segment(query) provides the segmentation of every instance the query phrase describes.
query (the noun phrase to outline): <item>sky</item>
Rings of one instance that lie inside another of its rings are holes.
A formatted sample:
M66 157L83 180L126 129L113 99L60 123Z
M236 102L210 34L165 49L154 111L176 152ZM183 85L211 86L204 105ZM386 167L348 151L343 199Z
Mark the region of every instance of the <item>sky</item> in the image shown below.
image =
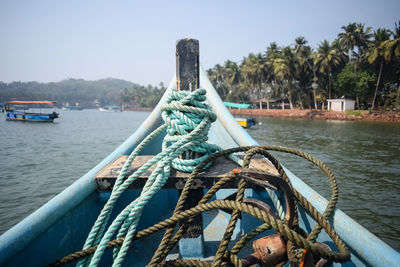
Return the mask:
M177 40L183 38L194 38L200 41L200 62L203 68L207 69L230 60L239 62L250 53L265 52L267 46L274 41L281 46L292 45L296 37L303 36L315 49L322 40L333 41L342 30L341 27L352 22L363 23L376 29L380 27L394 29L394 23L400 21L400 0L345 0L261 1L209 0L193 1L189 0L149 1L55 0L0 0L0 82L22 81L55 82L70 78L79 78L90 80L109 78L122 79L143 85L169 84L175 72L175 45Z

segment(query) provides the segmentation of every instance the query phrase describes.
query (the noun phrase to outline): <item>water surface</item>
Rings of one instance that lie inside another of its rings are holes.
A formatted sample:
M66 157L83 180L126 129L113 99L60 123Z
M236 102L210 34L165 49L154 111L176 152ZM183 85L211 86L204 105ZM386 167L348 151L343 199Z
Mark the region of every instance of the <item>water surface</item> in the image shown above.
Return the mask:
M4 232L70 185L97 164L116 148L129 136L135 131L149 114L148 112L101 112L97 110L85 110L81 111L60 111L60 118L53 123L40 123L7 121L0 117L0 181L0 233Z

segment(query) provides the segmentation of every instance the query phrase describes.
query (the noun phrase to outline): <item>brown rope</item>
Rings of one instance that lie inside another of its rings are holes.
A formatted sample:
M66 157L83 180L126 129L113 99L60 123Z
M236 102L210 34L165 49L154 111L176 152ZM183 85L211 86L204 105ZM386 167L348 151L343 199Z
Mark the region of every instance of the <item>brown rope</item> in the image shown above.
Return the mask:
M262 225L243 237L236 243L231 252L227 251L227 247L237 220L236 216L232 216L226 232L217 252L213 265L218 267L224 261L229 260L237 266L241 264L237 254L251 238L268 229L273 228L278 232L295 248L305 248L315 256L338 262L347 262L350 258L350 254L343 241L332 228L327 220L337 202L338 195L337 184L331 171L321 162L307 154L293 149L273 146L252 146L229 149L215 153L196 167L189 177L182 192L172 216L168 219L136 233L134 239L142 238L160 230L166 229L163 239L148 266L156 266L161 264L181 266L207 266L211 264L196 260L178 260L165 262L165 257L178 242L194 217L202 212L214 209L231 209L234 215L244 212L264 221ZM306 239L295 231L291 229L280 220L253 206L242 203L244 187L244 181L240 181L236 201L220 200L208 202L217 191L227 182L237 177L231 173L221 179L203 196L198 205L188 210L182 210L193 180L209 162L214 161L217 157L224 156L234 153L248 151L244 159L244 166L248 167L252 157L256 154L261 154L271 161L282 177L292 188L293 194L300 203L314 218L318 224ZM318 212L307 199L291 186L289 179L279 163L267 150L280 151L297 155L310 161L322 169L330 180L332 191L331 198L323 215ZM325 230L339 249L339 253L328 251L313 244L321 229ZM50 266L58 266L87 256L95 252L96 247L92 247L67 256ZM109 242L107 248L120 246L125 239L122 238ZM178 222L182 223L178 231L171 237Z

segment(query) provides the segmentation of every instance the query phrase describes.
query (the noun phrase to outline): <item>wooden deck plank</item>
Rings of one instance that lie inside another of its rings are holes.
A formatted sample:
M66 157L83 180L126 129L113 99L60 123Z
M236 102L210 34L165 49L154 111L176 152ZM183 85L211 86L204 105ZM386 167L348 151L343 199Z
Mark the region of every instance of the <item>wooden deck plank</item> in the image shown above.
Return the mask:
M199 174L195 179L191 188L193 189L202 188L209 188L217 182L221 178L239 166L228 158L221 157L216 159L210 167L206 171ZM124 155L118 158L114 161L98 172L95 178L98 190L103 191L111 191L120 172L128 156ZM182 189L187 178L189 177L190 173L185 173L171 169L170 176L163 188L168 189ZM128 169L127 176L129 176L153 157L152 155L137 156ZM254 167L276 175L276 170L271 166L263 158L259 157L253 159L251 163ZM154 165L149 169L135 181L131 184L130 189L138 189L142 188L153 170L155 169L155 165ZM224 188L237 188L237 181L233 181L224 185Z

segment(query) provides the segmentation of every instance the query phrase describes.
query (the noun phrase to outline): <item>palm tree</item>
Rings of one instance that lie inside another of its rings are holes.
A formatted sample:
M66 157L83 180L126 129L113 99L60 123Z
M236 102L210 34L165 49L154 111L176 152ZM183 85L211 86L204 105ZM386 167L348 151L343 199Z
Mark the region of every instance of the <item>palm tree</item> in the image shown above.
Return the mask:
M332 91L331 85L332 83L332 73L335 68L343 61L343 57L341 53L338 49L333 46L331 46L327 40L323 40L325 41L321 42L318 48L316 56L314 59L314 64L316 68L317 72L323 75L326 75L328 79L328 95L331 99Z
M271 42L269 47L267 47L266 53L266 57L269 58L274 55L280 52L279 49L279 48L275 42Z
M290 104L290 108L293 108L293 98L296 93L295 83L297 72L296 73L297 67L297 60L291 48L288 46L283 48L281 53L279 57L274 60L273 65L275 76L279 79L281 83L287 85L287 90ZM300 103L302 106L301 102Z
M356 40L355 45L358 49L358 53L356 54L357 58L358 59L362 57L364 52L368 47L370 40L373 36L372 32L372 28L370 27L365 28L365 24L359 23L355 26L357 26L356 31Z
M295 39L294 52L297 57L298 57L300 65L304 67L308 67L308 62L310 51L310 47L305 45L309 42L308 41L304 39L306 38L300 36Z
M400 26L396 22L395 24L395 28L393 32L392 31L393 40L389 40L385 41L386 52L385 57L386 61L390 61L393 57L397 62L400 62ZM400 109L400 80L399 78L398 85L396 102L395 107L396 105L396 109Z
M299 87L304 95L305 95L308 102L309 107L311 110L311 105L310 86L312 82L313 75L312 68L313 63L311 57L311 48L305 44L308 43L304 37L299 37L295 39L294 51L297 61L296 67L298 68L296 72L297 72L298 76Z
M224 73L224 78L225 82L229 89L229 93L236 92L237 90L237 85L239 84L240 80L240 70L236 62L235 62L228 60L227 60L224 65L223 71Z
M370 27L365 28L365 24L359 23L350 23L346 26L340 27L345 31L338 34L338 38L342 49L346 50L350 61L355 57L357 60L362 54L363 50L367 48L369 40L372 36L371 32L372 28ZM357 48L357 52L358 53L354 52L354 48Z
M251 52L248 57L243 60L241 67L241 73L242 79L246 85L252 87L250 88L251 94L253 89L258 89L257 97L261 99L261 94L266 75L265 66L265 59L260 53L256 55Z
M238 66L237 63L229 60L226 60L224 66L225 79L228 85L232 87L236 86L239 83L240 79L240 71Z
M372 36L371 32L372 28L370 27L365 28L365 24L359 23L350 23L346 26L341 27L345 32L337 34L341 48L348 51L348 55L350 62L353 66L354 77L357 81L357 68L359 63L359 59L363 56L365 50L368 46L369 40ZM357 93L356 98L356 102L359 109L359 98ZM354 48L357 48L357 53L354 52Z
M386 29L384 29L378 28L374 33L374 40L371 42L366 55L367 59L370 64L379 64L379 72L375 90L374 97L372 103L372 109L376 108L375 107L375 102L378 91L379 85L384 64L386 62L385 54L387 54L387 50L386 41L388 41L390 37L390 31Z
M278 85L274 70L273 64L275 60L275 59L279 57L281 52L280 49L275 42L271 42L269 47L267 47L265 58L266 62L265 63L265 70L267 75L265 81L271 85L272 89L273 95L278 96L280 96L281 92L280 91L280 86Z
M342 26L341 28L345 31L343 32L338 34L338 37L341 45L344 50L349 51L347 52L348 56L350 62L352 59L354 48L356 45L357 35L356 31L357 27L356 23L350 23L346 26Z
M388 50L386 57L390 60L392 56L399 58L400 58L400 25L396 23L395 24L395 28L393 32L392 31L393 40L389 40L385 41L385 45L387 46Z

